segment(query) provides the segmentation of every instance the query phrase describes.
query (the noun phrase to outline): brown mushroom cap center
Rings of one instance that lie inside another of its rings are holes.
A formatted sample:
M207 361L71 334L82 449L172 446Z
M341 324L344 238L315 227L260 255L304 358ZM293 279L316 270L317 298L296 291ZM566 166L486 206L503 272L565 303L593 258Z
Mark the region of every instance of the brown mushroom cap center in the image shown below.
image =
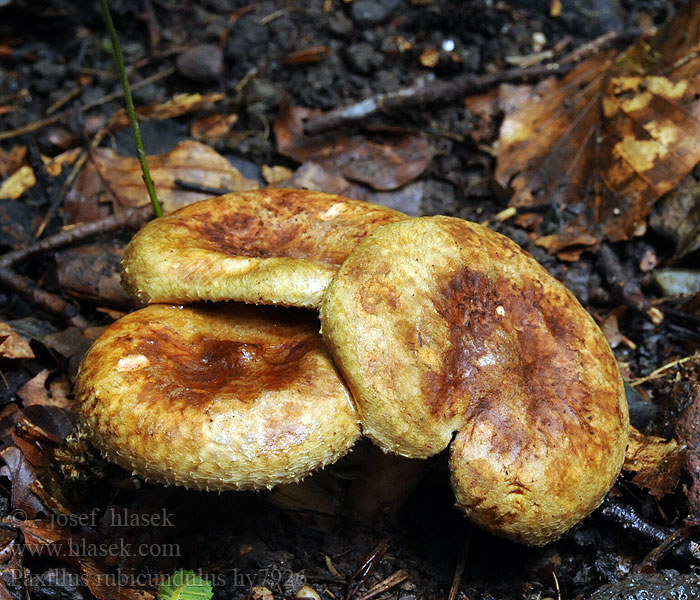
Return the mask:
M274 346L264 346L258 343L216 340L202 334L185 342L175 330L159 328L143 331L130 358L137 362L142 362L146 374L153 381L157 391L171 403L178 402L195 405L210 402L212 398L234 397L241 402L251 404L262 392L275 391L294 385L301 376L301 364L307 353L314 349L314 344L306 340L292 341ZM115 342L127 346L132 341L127 338Z

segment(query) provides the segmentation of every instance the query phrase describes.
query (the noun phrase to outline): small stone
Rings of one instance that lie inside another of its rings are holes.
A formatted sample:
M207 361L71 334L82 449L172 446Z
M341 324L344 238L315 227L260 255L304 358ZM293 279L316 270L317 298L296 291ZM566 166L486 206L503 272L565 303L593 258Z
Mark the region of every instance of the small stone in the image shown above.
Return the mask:
M355 0L351 6L351 15L356 24L362 26L367 26L376 25L386 21L400 4L400 0Z
M184 76L190 79L198 81L208 81L217 79L221 76L223 69L223 54L221 50L218 46L211 44L201 44L188 49L179 56L176 62L177 69Z
M377 70L383 63L384 58L382 54L375 50L369 43L359 42L348 47L345 56L348 66L352 69L362 74L369 74Z
M335 11L328 16L328 27L335 35L344 37L350 35L353 29L353 23L345 14L339 11Z

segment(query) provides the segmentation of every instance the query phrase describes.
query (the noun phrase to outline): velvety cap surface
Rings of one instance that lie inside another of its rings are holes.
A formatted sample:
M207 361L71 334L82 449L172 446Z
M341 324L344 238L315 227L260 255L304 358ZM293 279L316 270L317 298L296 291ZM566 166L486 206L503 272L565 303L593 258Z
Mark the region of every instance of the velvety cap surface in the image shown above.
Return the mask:
M204 306L153 305L127 315L108 328L91 347L81 365L76 384L76 397L81 415L95 444L108 459L148 479L202 489L255 489L293 482L344 455L359 437L357 416L348 393L322 343L316 318L303 310L223 304Z
M353 251L331 283L321 306L322 335L354 395L363 429L382 449L410 457L429 457L451 444L452 483L458 503L474 521L493 531L528 544L544 544L556 538L600 504L620 470L627 441L628 417L623 385L613 354L597 325L569 291L510 239L478 225L450 217L426 217L388 225L372 233Z
M279 304L291 306L316 307L340 264L361 239L378 226L409 218L404 214L381 206L324 193L294 189L265 189L230 194L197 202L147 224L127 246L122 262L122 283L129 294L145 303L160 302L187 303L199 300L237 300L255 304Z

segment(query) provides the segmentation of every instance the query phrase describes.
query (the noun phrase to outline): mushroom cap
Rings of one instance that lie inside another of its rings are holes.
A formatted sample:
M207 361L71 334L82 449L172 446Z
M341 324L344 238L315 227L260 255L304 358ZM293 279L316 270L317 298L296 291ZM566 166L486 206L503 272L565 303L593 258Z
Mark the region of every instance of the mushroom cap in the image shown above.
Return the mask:
M94 443L108 459L144 477L164 483L211 490L268 488L278 484L293 482L345 455L360 435L357 416L350 397L319 337L317 318L302 310L225 304L210 306L152 305L123 317L104 331L82 360L76 383L76 397L80 412Z
M294 189L265 189L229 194L197 202L149 223L138 232L126 248L122 262L122 284L129 294L143 302L187 303L200 300L237 300L255 304L279 304L291 306L316 307L338 267L361 239L378 226L408 218L405 214L377 205L319 192Z
M489 530L527 544L542 545L554 540L599 505L621 469L628 435L628 416L623 384L612 352L598 327L572 294L521 248L506 237L473 223L449 217L425 217L383 226L368 236L349 256L330 285L321 307L322 334L353 394L364 432L386 451L416 458L432 456L447 447L451 440L451 479L457 502L473 520Z

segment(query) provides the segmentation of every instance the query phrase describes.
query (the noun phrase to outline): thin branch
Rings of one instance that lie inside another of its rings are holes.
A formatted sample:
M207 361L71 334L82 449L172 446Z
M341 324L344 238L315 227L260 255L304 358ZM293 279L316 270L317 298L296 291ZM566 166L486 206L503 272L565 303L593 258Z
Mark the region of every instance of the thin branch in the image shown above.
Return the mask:
M52 125L61 121L69 115L72 110L67 110L52 116L9 131L0 132L0 141L17 137L30 133L35 132L45 127ZM85 112L119 98L123 95L122 91L117 91L107 95L92 102L84 104L78 107L78 110ZM139 81L132 86L133 90L140 89L157 81L171 75L176 71L171 67Z
M66 319L69 323L81 329L85 329L88 325L87 321L79 314L78 308L74 305L67 302L57 295L48 292L40 288L34 280L3 267L0 270L0 283L20 293L32 303L39 306L45 310Z
M421 81L409 87L397 91L380 94L345 107L336 108L309 119L305 125L305 134L314 135L340 126L359 122L382 112L429 103L448 101L460 96L482 92L502 83L522 82L547 76L564 74L571 70L573 66L547 65L539 65L531 68L515 68L479 76L468 74L459 76L449 81Z
M71 245L90 237L118 229L125 226L138 227L154 215L152 206L148 205L140 207L130 208L97 221L86 223L45 238L27 247L12 251L0 256L0 268L8 268L27 259L32 256L40 253Z
M572 70L576 62L609 44L619 35L615 32L608 32L568 54L557 63L521 68L514 68L479 76L469 74L461 75L450 81L421 81L410 87L374 96L348 106L336 108L309 119L305 125L305 134L314 135L344 125L353 124L385 111L436 102L448 101L456 97L483 92L503 83L518 83L549 76L566 74Z

